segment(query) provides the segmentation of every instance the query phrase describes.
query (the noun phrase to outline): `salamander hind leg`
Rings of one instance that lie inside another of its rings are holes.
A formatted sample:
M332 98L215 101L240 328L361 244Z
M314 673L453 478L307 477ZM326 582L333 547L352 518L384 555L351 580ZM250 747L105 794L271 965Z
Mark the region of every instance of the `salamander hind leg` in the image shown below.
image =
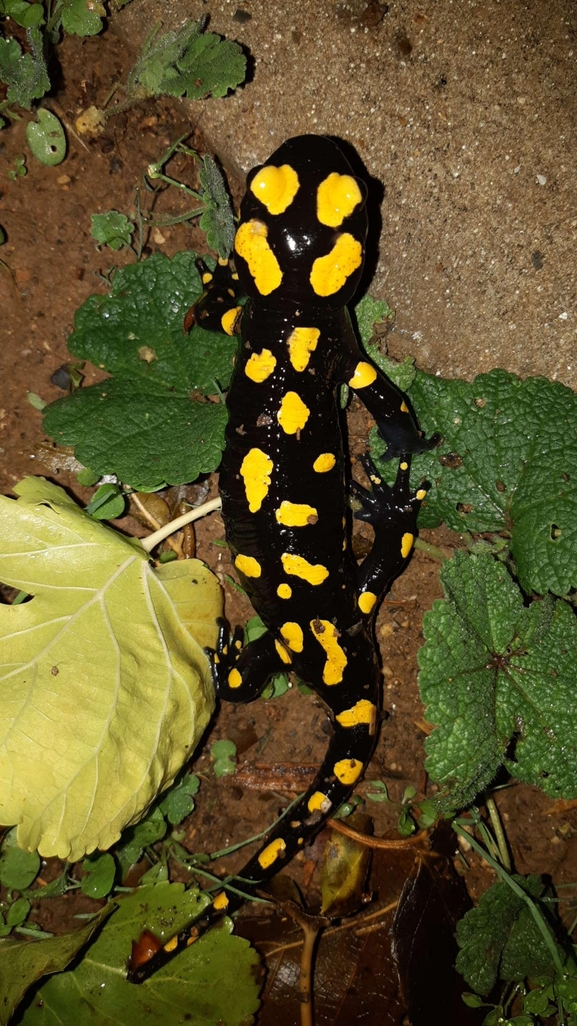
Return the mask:
M417 516L427 490L425 482L414 494L410 488L410 457L404 457L400 459L395 483L391 486L386 483L368 455L361 459L372 486L369 491L356 482L352 483L351 490L355 518L369 522L375 531L373 547L359 568L358 599L361 612L368 615L372 613L378 599L392 581L403 569L411 554L417 531Z

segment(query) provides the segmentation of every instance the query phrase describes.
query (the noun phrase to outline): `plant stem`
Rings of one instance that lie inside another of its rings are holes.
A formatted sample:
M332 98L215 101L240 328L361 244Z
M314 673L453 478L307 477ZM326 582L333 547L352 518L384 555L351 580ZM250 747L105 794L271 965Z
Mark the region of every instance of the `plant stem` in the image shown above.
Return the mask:
M501 862L504 868L507 872L511 872L511 862L507 845L505 834L499 812L493 797L488 797L486 800L486 806L493 828Z

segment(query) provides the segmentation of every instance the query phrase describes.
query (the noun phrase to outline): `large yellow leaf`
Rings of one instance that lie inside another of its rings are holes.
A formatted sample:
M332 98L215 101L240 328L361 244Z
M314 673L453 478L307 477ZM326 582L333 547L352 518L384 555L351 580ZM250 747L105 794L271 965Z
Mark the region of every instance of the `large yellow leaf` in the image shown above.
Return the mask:
M40 478L27 478L15 488L18 500L0 497L0 581L34 596L20 605L0 606L0 824L18 826L17 838L19 846L74 861L96 848L109 848L125 826L138 820L160 791L168 786L194 749L212 714L214 699L209 663L203 647L216 645L216 618L222 614L222 594L215 576L198 560L174 562L154 570L139 543L91 519L58 487Z

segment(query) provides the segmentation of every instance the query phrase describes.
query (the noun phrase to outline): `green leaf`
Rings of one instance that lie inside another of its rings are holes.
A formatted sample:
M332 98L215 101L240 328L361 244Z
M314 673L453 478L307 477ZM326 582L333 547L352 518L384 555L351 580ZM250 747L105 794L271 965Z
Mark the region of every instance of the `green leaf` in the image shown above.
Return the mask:
M513 777L541 787L549 796L577 798L577 711L574 701L574 668L577 661L577 623L573 611L564 601L548 599L525 606L523 596L503 565L488 555L456 554L442 568L441 579L447 600L438 600L424 618L423 631L427 642L419 652L421 697L427 706L426 717L436 727L426 742L428 773L443 788L440 803L445 811L463 808L488 786L503 761Z
M0 1026L7 1026L15 1009L22 999L28 988L43 976L62 971L72 960L84 946L106 918L114 911L114 905L108 905L103 908L90 922L75 932L43 940L27 941L10 939L0 942L0 961L2 965L2 976L0 984Z
M234 774L236 769L236 755L237 751L235 743L227 739L223 739L213 743L210 748L210 756L214 763L214 774L217 779L221 777Z
M95 493L92 499L86 508L86 512L96 520L105 520L114 519L122 516L125 508L125 498L118 485L107 483L99 487Z
M116 873L116 864L112 855L107 853L90 856L83 860L82 867L87 874L81 881L81 889L84 894L94 899L101 899L110 893L113 887Z
M499 978L506 981L518 981L545 973L554 975L556 970L551 953L525 901L513 891L506 882L494 884L482 897L478 906L467 913L457 925L456 937L460 949L455 966L471 987L481 995L488 995ZM536 901L542 896L545 889L541 879L535 876L523 877L514 874L512 878Z
M203 401L193 393L212 395L229 384L237 340L195 327L188 337L182 330L185 314L203 292L193 252L182 252L171 260L159 254L117 272L111 292L105 296L93 295L76 311L75 331L69 340L69 350L116 375L115 379L80 390L48 407L44 424L46 431L66 444L75 445L77 458L99 474L114 473L124 482L142 490L152 490L166 483L183 483L216 469L221 459L227 415L223 404Z
M91 234L98 243L105 245L115 251L131 245L132 235L135 228L134 223L125 215L114 210L101 214L93 214L91 218L92 225Z
M199 171L199 177L202 188L201 195L205 210L199 221L199 226L206 234L208 244L212 250L216 251L221 259L227 259L233 249L235 233L235 222L229 194L222 173L211 156L205 154L202 166Z
M43 52L42 36L38 27L32 27L27 30L27 36L30 52L25 54L18 43L13 39L0 38L0 80L8 85L7 100L11 103L15 103L27 109L31 108L33 100L41 98L51 88Z
M246 73L246 60L239 45L222 39L213 33L202 34L204 19L197 23L189 22L177 32L171 31L157 38L157 31L153 32L145 44L129 79L128 86L129 92L140 91L148 95L187 96L190 100L208 96L223 97L243 81Z
M44 9L41 3L30 3L25 0L0 0L0 14L12 18L16 23L25 28L29 28L36 25L40 25L44 20Z
M114 473L124 482L140 491L153 491L167 484L177 484L193 481L202 473L210 473L218 467L223 449L227 414L225 404L205 403L191 400L189 393L181 389L167 390L160 385L135 380L111 379L99 385L90 386L52 404L47 410L43 428L61 444L74 445L76 457L96 470L100 475Z
M148 981L137 987L125 981L126 964L132 943L144 929L150 930L164 942L181 929L193 915L201 911L208 899L192 889L185 892L183 884L162 884L142 888L118 901L118 910L90 947L88 954L73 970L54 976L39 988L35 1001L25 1010L21 1026L49 1026L96 1023L145 1023L149 1026L174 1026L185 1021L190 1026L246 1026L259 1007L257 978L258 955L243 938L232 936L230 920L226 920L221 927L211 930Z
M62 25L65 32L83 37L97 34L102 30L103 20L106 15L106 10L101 0L63 0L63 5L61 13Z
M120 845L115 848L116 856L121 868L121 875L123 879L132 865L139 861L145 848L157 842L165 836L167 829L164 817L159 807L155 806L144 819L134 826L123 831Z
M95 473L89 468L86 467L76 474L76 478L79 484L87 487L91 487L95 485L101 476Z
M11 904L6 913L6 921L8 925L12 927L19 926L25 921L29 913L31 906L31 904L29 900L25 898L19 898Z
M577 503L577 395L568 388L539 377L523 380L497 369L472 381L446 381L418 372L409 395L426 435L438 430L444 438L442 446L413 460L413 482L428 478L436 486L428 493L419 521L420 526L435 526L443 520L455 531L508 531L521 585L526 592L566 594L577 585L577 519L574 514Z
M197 794L200 786L200 778L194 774L186 774L180 782L172 787L160 803L159 808L166 817L171 825L179 825L193 810L195 805L193 796Z
M16 588L25 588L34 598L18 606L0 606L3 700L0 709L0 823L17 824L19 845L73 861L98 847L107 849L172 780L191 754L208 722L214 703L210 664L203 647L215 647L222 599L217 581L201 561L181 561L153 569L141 545L88 517L62 489L42 479L27 478L14 488L19 500L0 497L0 580Z
M45 109L40 109L37 113L37 123L29 122L26 128L26 135L29 146L34 156L43 164L47 166L55 166L61 163L66 155L66 139L63 127L59 119L51 112Z
M387 320L394 318L394 313L385 300L377 300L366 293L354 307L354 312L361 340L364 346L368 344L373 336L375 326L382 323Z
M41 864L39 856L36 851L26 851L17 846L16 831L12 829L3 839L0 855L0 882L9 890L23 891L30 886L38 874Z

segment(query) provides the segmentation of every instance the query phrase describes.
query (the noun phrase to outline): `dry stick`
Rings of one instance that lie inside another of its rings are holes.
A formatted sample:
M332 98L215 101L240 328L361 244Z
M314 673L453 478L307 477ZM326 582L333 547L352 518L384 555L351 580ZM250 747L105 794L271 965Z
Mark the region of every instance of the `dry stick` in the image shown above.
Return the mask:
M364 925L360 927L356 927L357 918L351 918L338 926L327 928L324 932L324 936L327 937L348 930L355 930L356 936L361 936L367 932L382 928L383 924L378 922L371 925ZM285 952L297 948L303 944L303 940L298 940L292 942L279 945L269 951L263 950L265 960ZM370 920L375 919L382 918L397 907L399 901L397 900L388 904L388 905L362 917L363 924L368 924ZM266 947L263 943L262 948Z
M407 847L417 846L424 842L428 836L428 830L423 830L408 838L394 839L390 839L376 838L370 835L361 833L348 826L341 820L330 819L327 824L337 832L352 839L365 846L376 849L401 850Z
M130 498L139 511L142 517L148 520L149 524L156 529L157 532L162 529L159 521L148 511L146 507L138 497L137 493L131 493ZM184 558L181 544L168 537L168 543L179 558ZM150 549L146 548L145 542L149 539L145 539L140 542L149 553ZM171 524L175 523L172 520ZM148 537L154 537L154 535Z
M155 546L186 525L216 510L220 509L222 504L220 498L215 498L191 510L160 528L147 538L140 540L142 546L149 554Z

